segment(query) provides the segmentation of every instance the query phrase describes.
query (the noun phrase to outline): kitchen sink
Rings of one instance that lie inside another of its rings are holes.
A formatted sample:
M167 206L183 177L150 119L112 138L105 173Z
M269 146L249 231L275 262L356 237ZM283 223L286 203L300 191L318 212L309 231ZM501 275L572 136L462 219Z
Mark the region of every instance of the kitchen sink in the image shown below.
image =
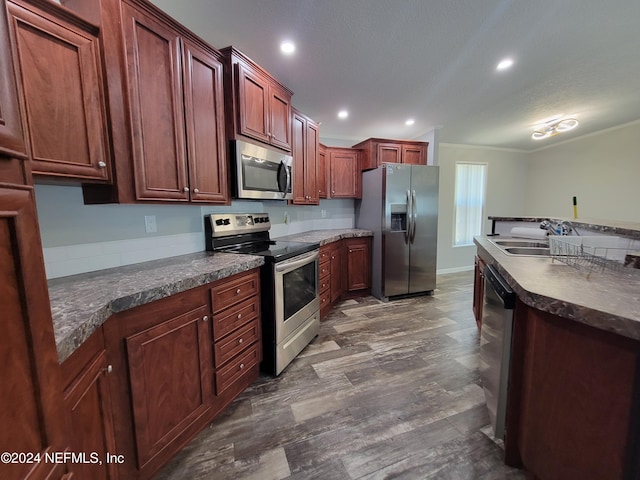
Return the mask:
M550 256L550 248L536 248L514 247L504 248L505 252L512 255L540 256Z
M500 246L507 247L527 247L544 248L548 248L549 246L548 242L523 241L517 240L495 240L494 243Z

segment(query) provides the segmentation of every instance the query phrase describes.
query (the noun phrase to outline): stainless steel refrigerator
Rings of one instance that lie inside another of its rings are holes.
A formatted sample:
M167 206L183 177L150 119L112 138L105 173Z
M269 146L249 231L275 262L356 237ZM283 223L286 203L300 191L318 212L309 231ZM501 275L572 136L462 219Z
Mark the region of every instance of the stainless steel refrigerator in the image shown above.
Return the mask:
M392 297L428 293L432 293L436 286L436 262L438 207L439 167L398 164L385 164L376 169L363 172L362 183L362 199L356 203L356 227L373 231L372 274L372 294L385 301Z

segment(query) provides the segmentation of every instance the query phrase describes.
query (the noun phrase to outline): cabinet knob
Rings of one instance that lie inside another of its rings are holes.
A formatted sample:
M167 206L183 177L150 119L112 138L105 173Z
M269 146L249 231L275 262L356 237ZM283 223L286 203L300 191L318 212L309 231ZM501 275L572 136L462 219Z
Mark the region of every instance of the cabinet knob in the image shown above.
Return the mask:
M199 189L198 188L194 188L193 192L197 194L199 193Z
M113 371L113 366L110 364L105 368L102 370L106 372L107 373L112 373Z
M207 322L208 320L208 316L203 316L202 321Z
M236 294L240 294L241 293L241 289L239 288L236 290Z
M101 161L98 162L98 167L101 168L106 168L106 166L107 166L105 162Z
M349 249L349 253L352 253L354 251L351 249Z
M241 338L238 340L238 344L242 344L243 343L243 339Z
M335 194L335 190L333 190L331 192L333 196Z
M237 319L239 319L243 316L241 315L243 314L239 313L238 312Z
M244 369L245 365L244 367L244 363L241 363L239 366L240 370Z
M189 192L189 187L185 186L183 189L184 192Z

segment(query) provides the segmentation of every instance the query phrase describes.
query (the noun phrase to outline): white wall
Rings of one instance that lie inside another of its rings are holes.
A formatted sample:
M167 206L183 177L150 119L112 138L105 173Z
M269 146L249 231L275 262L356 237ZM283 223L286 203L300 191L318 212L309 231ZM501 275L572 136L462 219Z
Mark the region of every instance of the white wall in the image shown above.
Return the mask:
M523 194L526 184L527 162L527 154L521 151L440 143L439 148L440 182L439 207L437 271L441 273L472 269L476 250L476 245L453 247L455 174L455 162L475 162L487 164L487 197L484 218L490 215L503 216L522 216L525 209L525 198ZM491 227L490 222L486 219L483 233L489 232Z
M640 121L638 121L533 152L528 155L525 213L532 216L550 216L573 217L572 197L577 196L579 218L615 220L640 222L640 150L639 146L640 132Z

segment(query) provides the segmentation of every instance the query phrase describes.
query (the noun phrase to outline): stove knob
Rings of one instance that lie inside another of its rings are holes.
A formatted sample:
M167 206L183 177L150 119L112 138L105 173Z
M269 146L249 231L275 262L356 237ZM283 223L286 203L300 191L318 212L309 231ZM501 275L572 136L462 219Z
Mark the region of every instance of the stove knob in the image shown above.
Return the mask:
M224 219L224 225L230 225L230 219L226 218L228 219Z
M223 225L223 223L224 223L222 219L217 219L215 222L216 225Z
M266 217L265 217L264 221L267 222L271 221L270 220L268 216Z
M254 219L254 223L260 223L262 222L262 218L258 217L257 217L255 218Z

